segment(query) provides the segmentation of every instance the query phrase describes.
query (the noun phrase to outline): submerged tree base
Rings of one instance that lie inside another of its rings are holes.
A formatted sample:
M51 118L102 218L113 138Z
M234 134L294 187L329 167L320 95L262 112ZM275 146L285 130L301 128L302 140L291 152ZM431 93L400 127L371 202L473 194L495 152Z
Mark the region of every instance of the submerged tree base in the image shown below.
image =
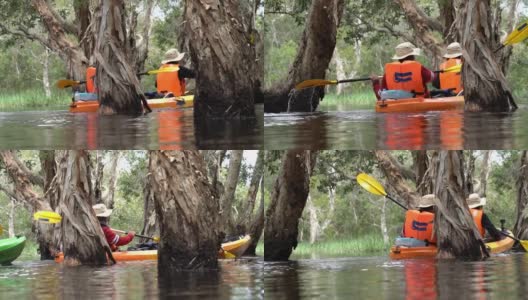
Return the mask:
M316 88L312 88L300 90L298 91L294 89L288 92L265 92L264 96L265 110L266 113L296 112L314 112L317 108L325 95L324 87L318 87Z

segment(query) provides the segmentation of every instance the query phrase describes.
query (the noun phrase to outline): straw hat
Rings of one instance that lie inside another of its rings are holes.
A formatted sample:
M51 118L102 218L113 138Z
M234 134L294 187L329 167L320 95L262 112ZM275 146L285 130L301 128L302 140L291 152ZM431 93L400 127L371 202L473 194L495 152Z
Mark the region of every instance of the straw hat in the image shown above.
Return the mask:
M182 60L185 55L185 53L181 53L176 49L172 48L174 49L170 49L165 53L164 60L162 60L161 64L166 64L170 62L177 62Z
M94 210L97 217L109 217L112 213L112 209L107 209L107 208L105 204L97 204L92 207Z
M466 200L469 207L469 208L473 208L481 206L484 206L486 203L486 198L480 198L480 196L476 193L472 193L474 194L470 194L468 198Z
M421 55L421 51L420 49L415 47L412 43L408 42L406 42L398 45L395 49L395 55L391 58L394 60L398 60L406 58L406 57L414 55L415 56Z
M454 58L462 56L462 49L461 45L457 42L455 42L448 45L446 53L443 57L446 58Z
M428 195L424 195L419 201L418 208L425 208L430 207L435 205L435 201L434 203L435 198L436 198L434 194L426 194Z

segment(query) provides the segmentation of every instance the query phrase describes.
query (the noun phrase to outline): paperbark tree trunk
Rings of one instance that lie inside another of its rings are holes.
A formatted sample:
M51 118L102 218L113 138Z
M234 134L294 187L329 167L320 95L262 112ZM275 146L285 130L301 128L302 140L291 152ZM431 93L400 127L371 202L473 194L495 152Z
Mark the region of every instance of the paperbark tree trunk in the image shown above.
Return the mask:
M43 191L46 192L49 188L52 181L56 174L55 150L39 150L39 159L41 164L41 168L43 175ZM56 204L50 203L53 208L57 206Z
M405 200L405 205L409 208L413 208L417 207L420 196L415 192L406 184L404 179L400 171L401 168L397 167L397 162L388 151L375 151L375 155L377 159L380 168L384 174L387 181L389 183L387 188L389 191L393 191L395 195L399 195L399 198Z
M158 264L160 271L168 268L178 270L201 269L217 269L217 257L221 239L218 229L220 222L218 217L219 205L218 198L214 196L212 188L207 179L207 175L203 158L197 151L152 151L151 158L150 172L152 177L152 185L155 196L155 205L160 227L160 240L158 255Z
M264 228L264 214L265 210L264 203L264 177L263 177L260 185L261 191L260 204L255 217L253 217L253 221L249 227L249 232L251 239L250 245L247 249L244 255L249 256L256 256L256 249Z
M428 173L429 167L429 158L426 150L414 151L413 155L414 163L414 167L416 171L415 178L417 189L417 193L422 196L427 194L431 194L433 189L432 185L432 181L429 172Z
M103 194L104 168L104 151L102 150L97 150L95 153L95 175L94 186L93 190L96 204L97 203L104 203Z
M479 183L479 190L478 192L481 197L486 197L487 189L487 182L489 177L490 169L490 164L491 150L486 150L482 152L484 152L481 169Z
M438 258L464 258L476 260L482 259L489 256L488 251L477 229L465 200L467 196L464 191L464 164L462 151L447 151L443 150L434 155L435 172L434 177L434 187L435 195L439 198L435 201L436 205L436 210L434 222L435 233L437 237Z
M290 69L287 77L276 86L264 92L265 112L299 111L310 112L316 109L320 101L324 96L324 88L306 89L292 93L292 90L296 84L304 80L311 79L324 79L336 45L337 30L344 10L344 0L313 0L306 21L305 28L299 46L296 57Z
M528 239L528 151L524 150L521 155L519 170L519 173L516 184L517 186L517 204L516 208L517 216L515 225L514 230L514 235L520 239L524 240Z
M9 238L11 238L15 237L15 227L14 223L15 217L15 209L16 205L15 203L15 199L11 198L9 204L9 210L8 229L8 234Z
M253 218L253 214L255 206L256 199L260 183L262 179L264 171L264 167L265 153L262 149L258 153L256 162L253 171L250 183L245 201L241 212L237 221L237 234L241 235L247 233L248 230L254 222ZM258 217L258 211L257 214Z
M212 186L213 186L216 196L222 196L224 189L223 185L218 179L219 171L226 156L227 150L208 150L210 151L205 151L204 156L206 161L208 172L208 176Z
M255 99L260 87L256 58L257 51L255 42L256 30L252 27L251 10L245 1L230 0L218 1L190 0L185 2L185 35L193 38L188 40L192 62L197 71L194 110L195 122L204 122L209 119L255 118Z
M462 73L462 77L464 85L465 109L469 111L490 111L505 112L514 111L517 107L514 101L512 94L502 70L502 66L498 62L498 57L494 52L500 45L500 39L498 29L492 15L490 0L455 0L457 7L458 15L455 23L458 29L461 45L464 50L463 55L464 61Z
M143 226L141 234L147 236L152 236L159 230L159 226L157 220L155 205L156 200L155 199L156 195L153 190L152 174L148 174L145 180L145 185L143 190L144 198ZM149 158L148 167L150 171L152 162L153 157L152 152L149 152ZM148 242L146 239L141 242Z
M309 183L311 174L315 165L317 152L308 150L289 150L284 154L280 171L273 188L271 199L271 203L266 213L266 218L264 242L265 251L264 255L265 261L284 261L288 260L293 250L297 245L297 241L299 220L301 216L306 203L310 187Z
M108 180L108 184L107 193L104 193L103 196L104 201L107 207L113 209L114 205L114 199L117 180L118 176L119 176L118 167L119 160L121 155L120 151L115 150L111 152L110 159L109 169L107 173L109 177Z
M56 199L54 202L59 203L58 210L62 217L60 225L60 240L62 244L64 256L64 263L68 265L106 265L108 262L107 257L113 261L112 252L105 238L98 220L93 211L92 207L95 203L90 176L90 161L87 152L83 150L80 151L72 150L70 151L57 151L57 174L51 185L49 197Z
M234 222L232 218L232 213L236 189L239 177L242 162L243 154L243 150L232 150L230 159L229 164L228 172L225 184L225 190L221 197L220 201L221 205L221 212L223 223L223 230L226 235L230 235L234 233Z
M140 83L134 71L134 67L130 65L130 50L127 46L127 31L125 27L125 4L124 0L101 0L97 25L97 37L94 55L96 62L97 73L96 78L100 106L99 112L103 114L113 114L117 113L137 115L143 112L143 106L142 101L144 98Z

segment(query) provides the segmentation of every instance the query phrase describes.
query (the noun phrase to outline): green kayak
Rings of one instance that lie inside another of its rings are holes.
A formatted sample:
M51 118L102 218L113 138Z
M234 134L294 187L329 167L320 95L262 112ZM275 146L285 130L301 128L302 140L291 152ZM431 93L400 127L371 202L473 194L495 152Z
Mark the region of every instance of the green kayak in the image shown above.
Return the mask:
M23 236L19 237L3 239L0 239L0 265L7 265L18 258L24 249L26 238Z

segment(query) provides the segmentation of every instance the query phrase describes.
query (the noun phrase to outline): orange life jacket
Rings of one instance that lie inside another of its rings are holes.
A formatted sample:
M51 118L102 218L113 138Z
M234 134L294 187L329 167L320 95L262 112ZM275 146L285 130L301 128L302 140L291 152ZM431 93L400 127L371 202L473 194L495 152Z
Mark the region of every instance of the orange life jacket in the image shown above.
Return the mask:
M452 89L454 93L458 94L463 88L462 87L461 74L456 72L448 72L444 73L440 73L439 77L440 83L440 89ZM462 61L460 59L452 58L441 64L440 70L442 70L462 64Z
M483 210L479 209L470 209L473 219L481 235L481 237L484 237L485 235L485 229L482 225Z
M425 88L421 73L422 66L419 62L413 61L406 61L402 62L394 62L386 64L385 69L385 77L388 90L402 90L414 93L418 97L424 97L425 92Z
M404 237L413 238L424 241L427 241L431 243L436 243L436 237L434 234L434 225L433 227L434 214L429 212L421 212L417 210L407 210L406 215L404 229Z
M173 72L161 73L157 74L157 93L164 94L171 93L175 96L181 96L185 94L185 79L180 79L178 75L178 70ZM163 64L159 69L168 68L177 68L180 67L176 64Z
M95 84L96 68L94 67L88 67L86 71L86 92L89 93L95 93L97 92Z

